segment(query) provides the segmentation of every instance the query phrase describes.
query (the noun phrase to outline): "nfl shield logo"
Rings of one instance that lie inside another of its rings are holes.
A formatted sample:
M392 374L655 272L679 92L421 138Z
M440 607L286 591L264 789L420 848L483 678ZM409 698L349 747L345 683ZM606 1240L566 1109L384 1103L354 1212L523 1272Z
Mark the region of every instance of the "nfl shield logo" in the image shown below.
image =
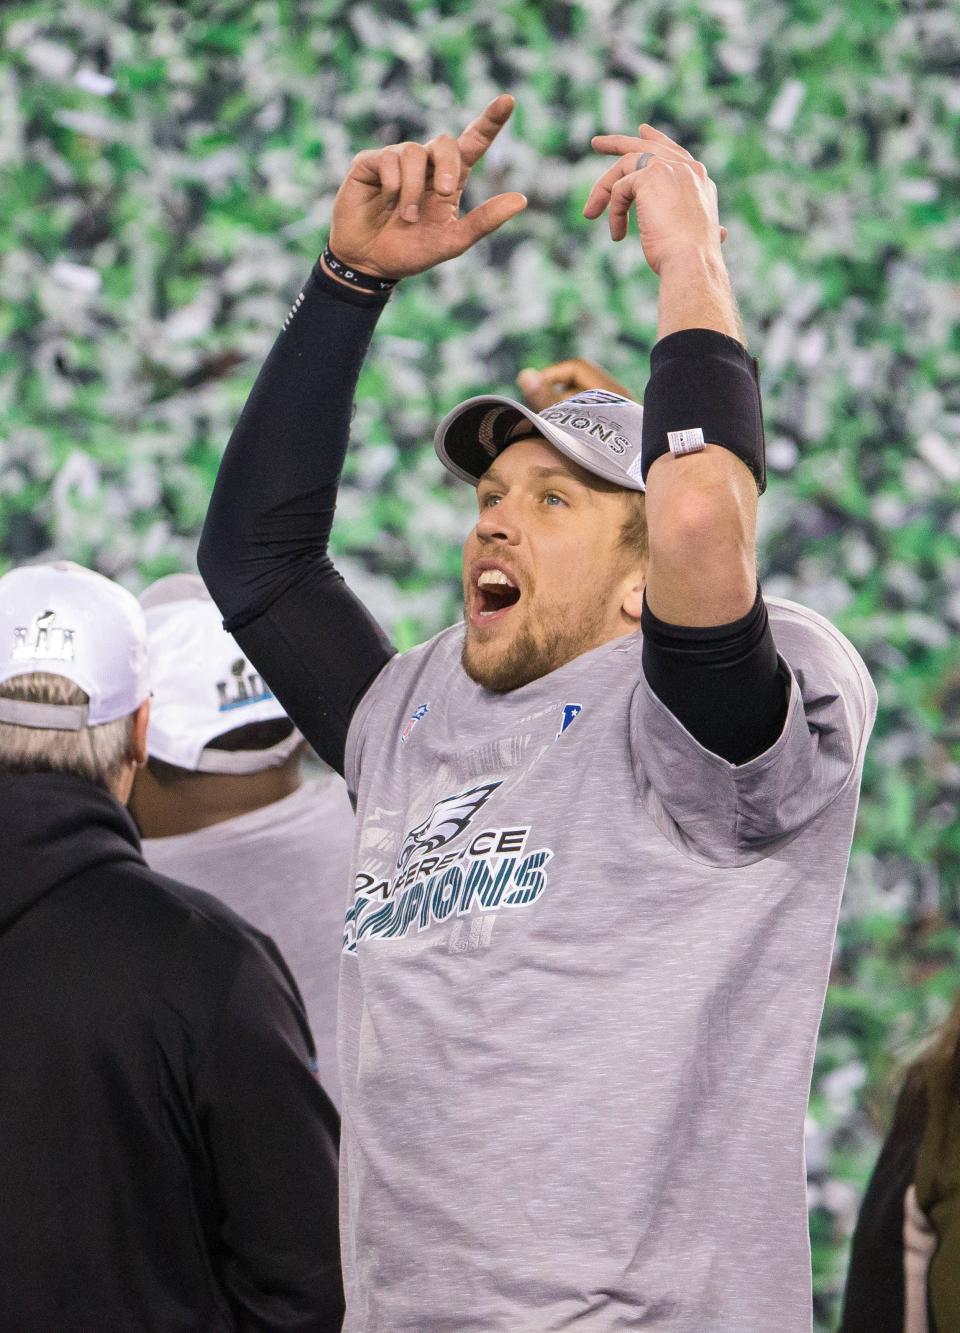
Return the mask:
M429 709L429 704L420 705L405 723L400 732L400 743L405 744L409 738L415 726L427 713Z

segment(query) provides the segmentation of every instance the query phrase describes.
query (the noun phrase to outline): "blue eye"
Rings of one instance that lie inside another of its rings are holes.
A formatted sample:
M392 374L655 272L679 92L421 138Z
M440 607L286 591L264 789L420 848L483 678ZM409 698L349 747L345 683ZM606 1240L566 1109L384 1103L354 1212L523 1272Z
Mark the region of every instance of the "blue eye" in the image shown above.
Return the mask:
M555 493L548 493L545 497L545 502L553 507L565 505L566 502L560 496Z
M483 509L490 507L500 500L501 497L494 493L488 493L480 499L480 508Z

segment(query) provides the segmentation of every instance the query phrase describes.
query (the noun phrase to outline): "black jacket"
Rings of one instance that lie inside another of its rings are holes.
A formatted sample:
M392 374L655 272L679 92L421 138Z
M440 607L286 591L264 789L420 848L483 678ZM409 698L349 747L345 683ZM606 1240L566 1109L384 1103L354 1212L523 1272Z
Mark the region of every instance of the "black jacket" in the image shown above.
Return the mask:
M337 1233L337 1116L312 1073L312 1041L296 987L273 944L212 897L169 880L146 867L131 818L110 795L80 778L39 774L0 776L0 1333L223 1333L257 1329L321 1333L341 1328L343 1305Z

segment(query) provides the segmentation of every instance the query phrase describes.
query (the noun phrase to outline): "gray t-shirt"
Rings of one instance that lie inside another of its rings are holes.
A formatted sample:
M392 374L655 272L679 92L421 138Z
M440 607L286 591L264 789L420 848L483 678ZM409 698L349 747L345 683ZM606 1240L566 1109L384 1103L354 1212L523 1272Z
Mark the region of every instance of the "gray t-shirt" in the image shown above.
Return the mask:
M767 752L738 768L703 749L649 690L642 672L640 635L618 639L509 694L495 695L472 683L461 668L462 625L389 662L361 703L347 738L347 780L357 804L356 895L347 912L340 998L340 1063L345 1115L341 1162L342 1237L349 1333L529 1333L646 1328L682 1333L805 1333L812 1325L802 1122L876 693L859 655L827 621L802 607L768 598L775 640L792 678L784 732Z
M301 991L316 1045L319 1079L327 1094L339 1106L340 1092L336 1058L336 1003L342 932L343 898L348 886L354 819L344 783L333 773L306 781L289 796L242 816L188 834L142 841L144 858L156 871L213 894L276 942Z

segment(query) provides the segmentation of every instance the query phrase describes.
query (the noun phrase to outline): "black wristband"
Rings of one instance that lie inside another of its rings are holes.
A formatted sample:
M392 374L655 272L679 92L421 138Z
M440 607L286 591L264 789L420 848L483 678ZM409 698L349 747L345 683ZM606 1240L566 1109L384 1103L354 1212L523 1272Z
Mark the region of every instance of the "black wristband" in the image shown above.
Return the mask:
M336 277L361 290L381 294L390 292L401 279L388 279L362 272L350 267L334 255L327 243L322 253L322 261Z
M645 481L652 463L665 453L683 454L696 451L708 444L716 444L734 453L752 470L760 494L766 487L765 448L758 363L736 339L710 329L690 329L671 334L657 343L651 351L651 376L645 392L642 437L642 475Z
M390 292L376 293L348 285L335 279L325 270L319 258L312 269L311 281L321 291L340 301L358 308L383 309L390 297ZM300 306L296 301L289 317L295 316Z

